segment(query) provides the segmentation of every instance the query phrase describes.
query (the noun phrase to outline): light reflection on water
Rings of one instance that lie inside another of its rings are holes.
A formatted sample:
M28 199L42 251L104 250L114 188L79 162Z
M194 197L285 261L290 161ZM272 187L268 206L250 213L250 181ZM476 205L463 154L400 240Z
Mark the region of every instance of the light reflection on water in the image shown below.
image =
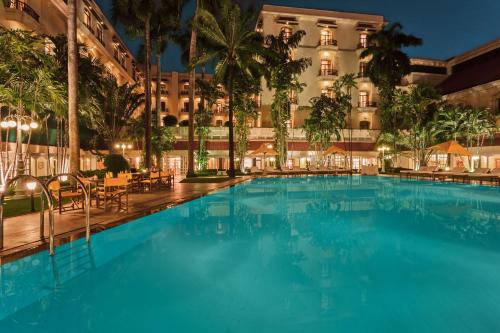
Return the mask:
M160 331L183 332L413 332L491 332L500 331L500 241L500 190L496 188L370 177L310 177L283 179L258 179L93 236L90 248L81 240L59 248L53 261L44 252L1 267L0 332L153 332Z

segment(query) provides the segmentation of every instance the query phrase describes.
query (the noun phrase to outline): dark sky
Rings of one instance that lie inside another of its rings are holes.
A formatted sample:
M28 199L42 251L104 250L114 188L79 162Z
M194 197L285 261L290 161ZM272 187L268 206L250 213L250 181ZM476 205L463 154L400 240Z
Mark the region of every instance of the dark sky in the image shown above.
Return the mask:
M250 1L240 0L239 2L245 4L252 4L259 9L263 3L270 4L312 8L371 13L384 15L386 20L390 22L398 21L402 23L406 33L411 33L423 39L424 43L421 47L407 49L406 52L411 56L441 59L446 59L492 40L500 37L500 0L341 0L288 0ZM177 46L170 44L163 58L163 70L168 71L172 70L183 71L184 69L179 60L179 50ZM141 41L129 40L123 31L119 29L120 34L134 53ZM109 10L112 0L95 0L109 17ZM194 10L194 0L190 1L184 13L185 18L191 16Z

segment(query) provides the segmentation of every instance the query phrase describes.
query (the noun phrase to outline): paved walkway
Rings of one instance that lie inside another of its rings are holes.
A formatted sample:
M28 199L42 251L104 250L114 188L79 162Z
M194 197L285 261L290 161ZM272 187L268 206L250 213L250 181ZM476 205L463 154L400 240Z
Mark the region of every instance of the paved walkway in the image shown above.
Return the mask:
M129 194L129 213L118 212L115 205L112 210L106 211L92 207L90 212L92 233L98 232L114 226L119 225L159 210L167 208L172 205L194 199L216 190L245 181L252 177L243 177L218 183L176 183L173 189L153 191L149 193ZM48 245L48 216L45 214L45 229L44 233L45 239L40 240L40 213L35 213L4 219L4 248L0 250L0 264L46 249ZM56 245L83 237L85 233L85 216L82 210L65 212L61 215L55 211L55 223Z

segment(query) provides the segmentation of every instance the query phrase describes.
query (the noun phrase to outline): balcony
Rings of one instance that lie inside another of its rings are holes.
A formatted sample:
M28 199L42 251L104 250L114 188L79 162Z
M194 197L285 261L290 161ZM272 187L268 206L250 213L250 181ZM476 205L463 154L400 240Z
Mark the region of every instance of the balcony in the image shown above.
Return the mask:
M9 1L5 2L5 7L15 9L27 14L28 15L38 22L40 17L38 13L30 6L26 3L22 1L18 0L8 0Z
M321 39L318 43L316 49L319 51L337 51L338 49L338 47L337 40L333 39Z
M318 80L322 81L335 80L338 76L338 70L336 69L330 68L332 69L325 69L323 68L319 70L318 75Z
M364 72L358 72L357 75L356 80L359 82L370 82L370 79L366 71L362 71Z
M187 90L180 90L180 95L188 95L189 93L189 91Z
M376 102L372 102L368 101L366 102L359 102L357 108L358 112L375 112L377 109L377 104Z
M381 130L352 129L352 142L376 142ZM269 141L274 139L274 128L255 127L250 128L249 141ZM210 131L208 137L209 140L228 139L228 127L209 127ZM288 128L288 141L306 141L306 136L304 130L301 128ZM188 136L188 127L173 127L172 131L175 137L179 140L187 140ZM343 137L347 140L349 136L349 130L345 128L342 132Z

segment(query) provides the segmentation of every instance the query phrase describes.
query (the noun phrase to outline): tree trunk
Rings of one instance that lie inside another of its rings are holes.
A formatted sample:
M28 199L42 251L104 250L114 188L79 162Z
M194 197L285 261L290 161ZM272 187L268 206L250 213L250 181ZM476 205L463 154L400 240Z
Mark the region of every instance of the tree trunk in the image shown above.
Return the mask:
M69 145L70 161L69 170L72 174L78 172L80 168L80 143L78 117L79 119L78 110L78 52L77 29L77 0L68 0L68 19L67 23L68 29L67 35L68 49L68 109L69 135Z
M234 135L233 112L233 91L234 71L232 66L229 73L228 91L229 99L229 120L228 118L229 124L229 148L228 146L229 152L229 171L228 173L229 177L234 178L235 176L235 171L234 148Z
M144 164L146 169L151 169L151 161L152 145L151 141L152 135L151 92L151 44L150 21L150 17L149 13L147 18L146 18L144 35L146 52L145 67L145 159Z
M188 129L188 164L187 177L194 176L194 123L195 83L195 67L193 67L189 74L189 111L188 122L189 120ZM189 56L189 61L191 65L196 55L196 43L197 35L195 30L193 29L191 33L190 47ZM196 20L196 12L195 16L194 20Z
M156 126L157 128L161 127L161 94L162 96L161 87L162 87L161 82L162 84L161 75L162 72L161 67L161 38L159 37L157 41L156 54L157 73L156 86L156 110L157 122Z

